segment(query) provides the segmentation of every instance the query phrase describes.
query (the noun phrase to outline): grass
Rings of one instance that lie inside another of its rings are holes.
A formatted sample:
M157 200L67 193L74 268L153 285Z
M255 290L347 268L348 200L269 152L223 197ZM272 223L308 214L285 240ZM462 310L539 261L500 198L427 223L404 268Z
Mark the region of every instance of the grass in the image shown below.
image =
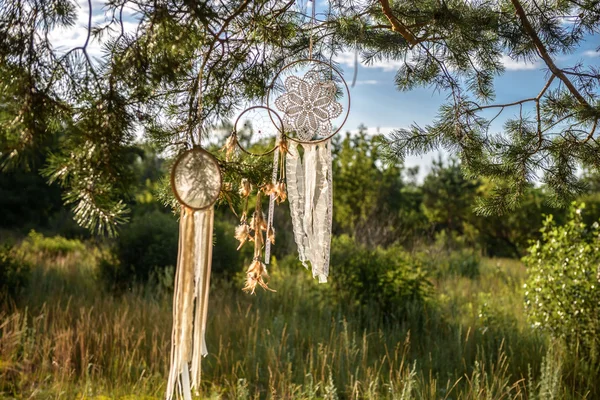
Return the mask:
M397 399L525 399L592 398L584 392L577 394L563 386L560 378L563 367L561 350L528 326L524 315L521 289L526 272L518 261L484 259L476 279L451 274L434 278L434 297L424 306L409 307L404 320L388 323L380 310L366 308L359 311L331 303L327 286L316 284L305 270L273 267L271 286L277 289L276 293L259 292L255 297L241 293L241 282L213 280L207 339L210 354L203 362L203 386L200 398ZM0 395L9 398L161 398L164 393L169 360L171 319L171 295L166 289L134 288L117 296L105 292L96 278L95 265L99 250L78 248L71 252L49 255L30 252L24 256L34 265L28 286L16 303L5 303L0 309Z

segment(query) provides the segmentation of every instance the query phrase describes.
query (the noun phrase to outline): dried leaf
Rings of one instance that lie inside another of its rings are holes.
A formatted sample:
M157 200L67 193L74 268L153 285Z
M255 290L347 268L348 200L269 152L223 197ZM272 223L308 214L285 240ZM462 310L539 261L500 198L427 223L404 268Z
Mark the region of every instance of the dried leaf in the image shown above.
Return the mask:
M230 161L231 157L235 150L237 143L237 138L235 134L232 134L227 140L225 144L221 150L225 152L226 161Z
M265 194L265 195L269 196L272 194L276 194L276 185L275 185L272 183L266 183L262 188L262 189Z

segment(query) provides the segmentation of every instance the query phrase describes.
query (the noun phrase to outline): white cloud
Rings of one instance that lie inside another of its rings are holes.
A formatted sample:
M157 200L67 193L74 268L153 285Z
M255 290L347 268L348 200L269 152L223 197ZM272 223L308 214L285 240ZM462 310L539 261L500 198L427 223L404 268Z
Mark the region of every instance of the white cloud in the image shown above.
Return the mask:
M378 68L383 70L387 72L395 71L403 65L403 62L396 60L380 60L374 61L368 64L364 63L359 54L358 59L359 64L366 68ZM354 69L355 63L356 57L355 53L350 51L346 51L337 55L334 59L336 62Z
M523 70L533 70L540 69L542 65L540 61L530 62L513 60L512 58L507 55L503 55L501 58L501 61L504 66L506 70L510 71Z
M540 69L542 65L541 61L530 62L514 60L507 55L503 55L501 58L501 62L508 71L524 70L533 70ZM403 62L399 60L378 60L367 64L362 61L359 54L358 60L360 65L365 68L376 68L381 69L385 72L392 72L398 70L403 64ZM347 67L354 68L356 57L355 52L347 51L336 55L335 61Z
M376 85L380 83L380 81L376 80L358 80L354 83L357 85Z
M599 52L595 50L588 50L583 52L583 55L587 57L598 57L600 56L600 52Z
M386 135L395 130L400 129L397 127L367 127L366 132L369 135L374 135L379 134ZM359 131L358 127L357 129L347 130L351 134L357 134Z
M55 29L49 33L49 38L52 44L59 54L63 54L76 47L83 46L86 40L87 34L89 11L87 0L78 0L77 19L73 27ZM102 26L109 22L109 16L106 15L103 8L105 1L94 0L92 3L92 26ZM138 25L136 20L132 20L132 15L137 11L132 8L125 8L123 13L126 18L123 22L124 32L133 32ZM88 54L94 59L102 57L102 43L90 38L87 49ZM111 37L117 37L120 33L120 25L113 25L113 30L109 32Z

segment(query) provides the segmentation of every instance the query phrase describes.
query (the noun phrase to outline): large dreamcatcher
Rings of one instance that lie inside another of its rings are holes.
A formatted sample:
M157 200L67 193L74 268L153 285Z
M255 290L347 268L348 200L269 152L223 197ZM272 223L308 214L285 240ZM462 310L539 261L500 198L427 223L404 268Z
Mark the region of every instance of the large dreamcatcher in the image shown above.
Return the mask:
M277 110L283 113L285 137L289 139L285 156L285 172L294 236L298 249L300 260L306 268L311 267L313 276L321 282L326 282L329 272L329 261L331 237L333 188L332 181L332 137L339 132L346 120L350 109L350 99L348 87L341 74L331 65L320 60L308 59L293 62L285 66L276 76L271 86L268 98L270 103L273 99ZM347 104L346 113L341 102L345 95ZM339 127L333 128L333 121L339 122ZM298 77L298 71L304 73Z

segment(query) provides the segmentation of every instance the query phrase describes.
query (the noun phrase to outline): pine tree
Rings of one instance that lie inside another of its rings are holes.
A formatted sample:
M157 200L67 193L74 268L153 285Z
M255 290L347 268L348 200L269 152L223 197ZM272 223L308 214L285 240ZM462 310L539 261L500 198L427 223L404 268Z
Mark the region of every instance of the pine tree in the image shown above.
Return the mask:
M405 92L422 85L448 94L448 102L440 108L438 119L426 126L396 131L386 139L389 155L402 159L405 155L442 147L459 156L467 177L486 177L495 184L495 195L480 207L482 212L501 211L514 207L540 170L557 202L565 201L583 189L575 169L580 165L596 170L600 164L595 130L600 113L597 98L600 73L593 65L578 64L560 69L553 60L562 54L574 52L586 37L600 31L600 3L596 0L492 0L488 1L436 0L368 1L332 0L324 15L312 22L293 1L233 0L215 2L182 0L105 0L102 9L109 21L95 24L91 0L79 10L74 0L16 0L0 2L0 160L2 168L27 165L41 152L57 148L46 158L45 177L63 186L65 202L73 204L77 222L96 231L114 233L114 225L127 219L126 199L131 185L131 156L136 138L142 136L159 150L174 155L205 137L210 129L231 118L237 107L262 100L275 73L287 62L306 57L311 47L314 58L328 60L343 49L356 48L365 60L390 59L404 61L396 76L396 86ZM516 60L542 59L547 68L547 84L528 98L508 104L494 104L494 78L505 71L501 60L504 54ZM79 12L88 14L87 36L81 45L63 52L53 47L48 37L52 29L74 26ZM489 128L494 118L485 117L491 109L499 113L517 107L520 116L506 121L502 134L493 135ZM94 61L88 51L92 41L102 42L103 58ZM222 163L225 172L244 173L245 165Z
M53 47L47 35L54 29L73 26L77 18L76 2L69 0L16 0L0 3L0 159L3 169L28 162L29 155L48 150L46 142L50 140L60 141L59 150L51 155L44 170L48 180L63 185L65 202L74 204L75 218L82 225L99 232L114 233L115 225L126 220L127 210L124 202L131 184L130 155L138 130L158 149L175 154L187 146L197 144L208 128L231 116L237 105L263 97L273 73L290 57L300 55L307 47L308 39L297 14L288 12L294 2L266 1L105 1L103 9L109 20L103 24L93 24L93 1L87 1L88 27L84 43L63 53ZM101 41L105 57L93 61L87 47L95 40ZM132 18L137 26L131 33L124 28ZM127 10L134 10L135 14L127 20Z
M581 63L560 69L555 61L558 56L575 52L586 38L600 31L600 3L596 0L560 0L554 1L526 0L464 1L428 0L409 0L397 1L379 0L361 8L351 5L337 8L335 24L340 34L348 44L354 43L366 62L380 59L404 61L397 72L395 83L399 90L408 91L421 85L447 94L447 102L441 106L437 119L424 127L416 125L393 132L388 138L387 147L391 156L402 159L407 155L443 148L460 158L464 173L471 178L487 177L495 184L494 196L479 204L479 211L485 214L504 211L516 207L528 187L539 177L548 186L556 203L564 204L584 189L576 170L581 166L596 169L600 166L600 156L596 132L600 111L598 102L599 68ZM494 79L505 71L501 59L504 54L516 61L542 60L546 69L547 83L529 97L507 104L495 103ZM517 108L519 117L507 119L502 134L494 134L490 129L491 123L502 113ZM491 118L484 114L494 110Z

